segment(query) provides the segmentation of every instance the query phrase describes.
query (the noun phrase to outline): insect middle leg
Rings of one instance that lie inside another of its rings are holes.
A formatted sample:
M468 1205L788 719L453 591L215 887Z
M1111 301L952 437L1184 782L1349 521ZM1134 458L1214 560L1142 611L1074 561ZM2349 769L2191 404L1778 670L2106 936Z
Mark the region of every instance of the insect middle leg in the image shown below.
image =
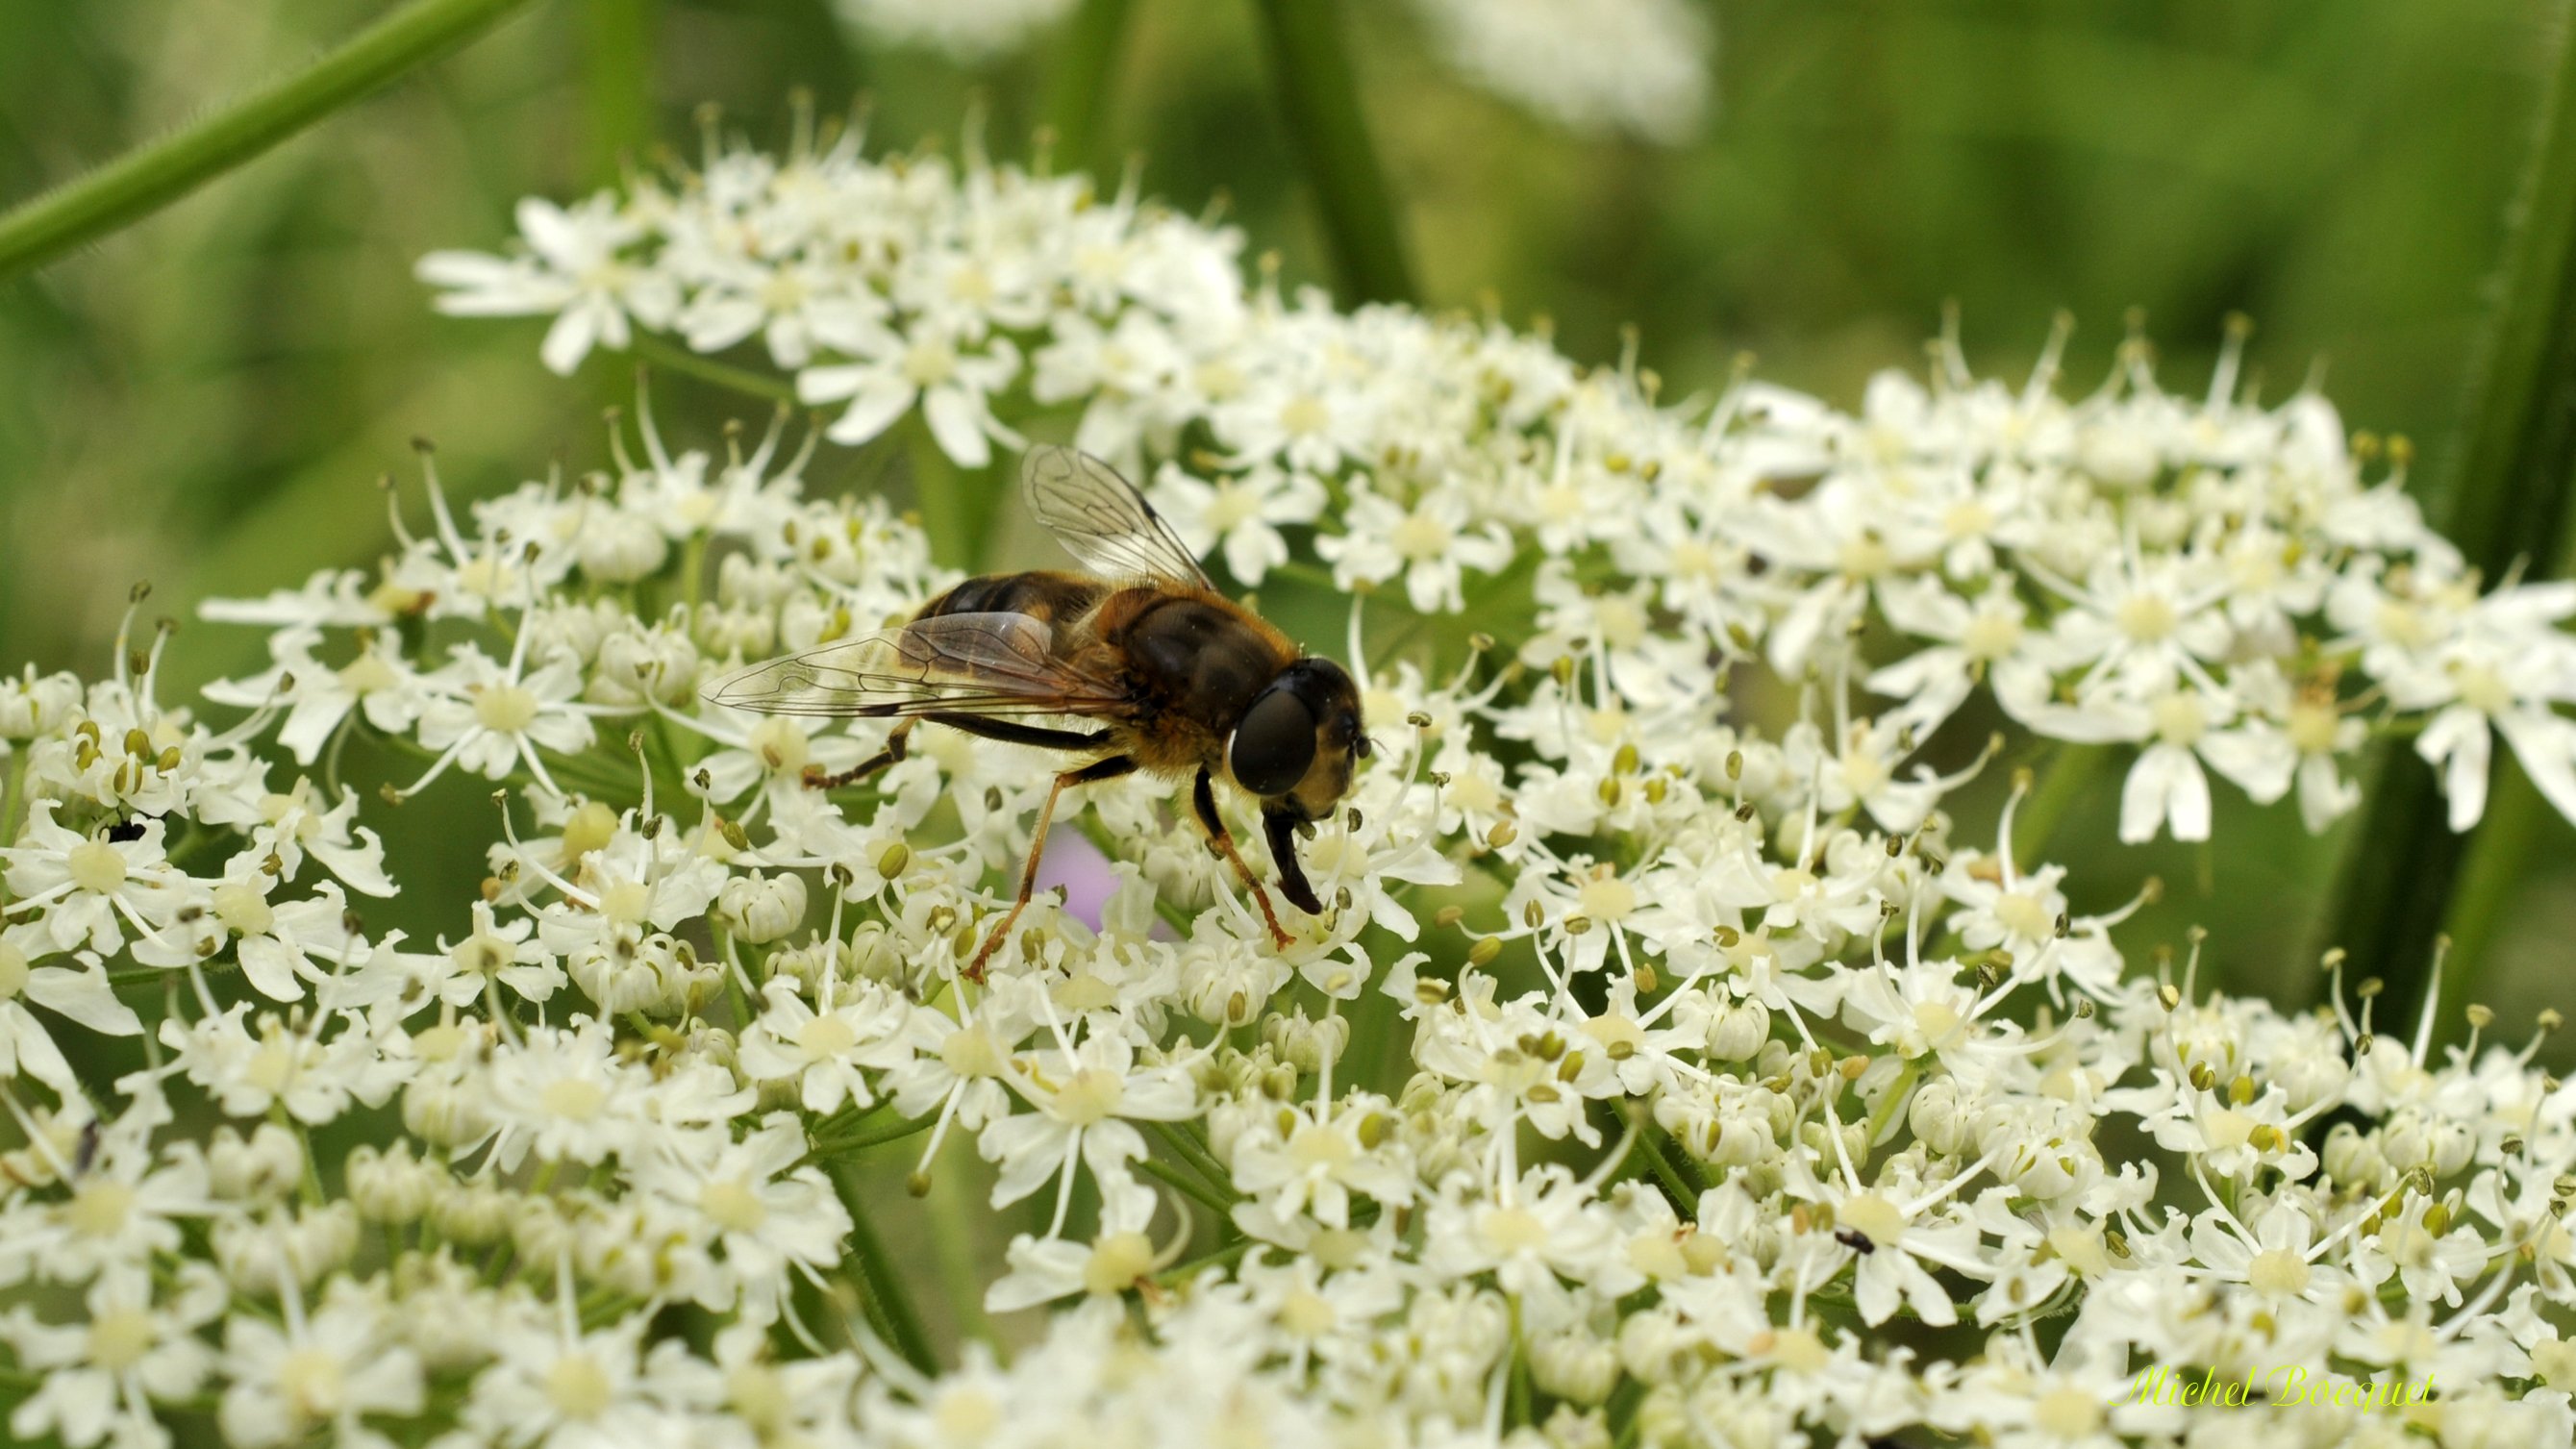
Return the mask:
M803 778L807 787L827 790L844 788L865 780L907 757L909 732L922 721L941 724L990 739L1033 746L1071 750L1096 749L1109 741L1110 731L1079 732L1019 724L1015 722L954 713L933 713L905 718L891 733L883 751L849 770L825 776L818 767L808 766Z
M908 736L920 721L916 718L905 718L894 727L880 752L848 770L826 775L819 765L806 765L801 779L807 788L829 791L844 788L861 782L905 759L908 752Z
M1114 755L1080 768L1056 774L1052 789L1035 822L1034 831L1015 902L967 966L963 974L969 981L983 982L987 961L999 950L1031 898L1056 802L1068 787L1121 777L1139 768L1135 760L1125 755Z
M1280 925L1267 890L1240 855L1216 808L1209 771L1203 766L1197 774L1192 795L1195 814L1207 834L1211 851L1228 861L1244 885L1250 889L1277 947L1285 950L1294 940Z

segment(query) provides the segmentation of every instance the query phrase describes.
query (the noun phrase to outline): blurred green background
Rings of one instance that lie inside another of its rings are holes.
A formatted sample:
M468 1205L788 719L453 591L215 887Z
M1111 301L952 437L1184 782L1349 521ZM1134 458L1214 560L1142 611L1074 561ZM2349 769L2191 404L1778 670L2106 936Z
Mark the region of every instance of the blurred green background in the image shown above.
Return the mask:
M2198 389L2230 311L2257 319L2251 359L2275 397L2320 363L2350 425L2414 436L2436 476L2454 440L2486 294L2567 6L2554 0L1876 4L1717 2L1717 106L1696 141L1674 150L1562 136L1445 73L1401 7L1348 5L1362 91L1430 304L1547 318L1577 359L1611 360L1631 321L1672 396L1716 385L1748 350L1767 377L1851 404L1874 369L1915 366L1946 302L1959 305L1972 360L2018 378L2060 307L2078 318L2069 385L2089 389L2139 306L2177 387ZM784 142L790 89L809 87L827 112L868 93L880 144L955 143L962 117L980 105L993 152L1017 158L1068 84L1065 34L975 72L923 52L863 50L820 0L548 0L469 48L92 250L0 290L0 660L100 672L130 582L152 580L157 608L186 619L205 595L259 591L377 555L387 539L380 474L413 475L408 439L435 437L452 487L473 494L604 455L599 409L631 391L627 365L604 357L570 381L536 367L537 325L437 318L410 265L433 247L498 245L516 197L582 191L656 146L694 152L701 102L765 145ZM390 8L380 0L0 2L0 199L17 200L286 70ZM1312 212L1272 105L1250 0L1130 0L1083 163L1110 171L1140 155L1147 190L1191 210L1213 199L1298 281L1331 281ZM2172 887L2133 939L2151 943L2205 923L2221 979L2297 1001L2315 989L2302 949L2334 844L2306 841L2289 812L2224 807L2215 848L2111 847L2111 780L2076 803L2057 839L2092 874L2080 906L2109 906L2152 871ZM2561 995L2563 942L2576 932L2576 842L2554 822L2481 990L2512 1026ZM192 624L174 651L173 678L189 685L257 661L255 633ZM696 438L760 405L675 378L660 390L668 428ZM844 455L814 470L830 486L867 471ZM460 925L422 907L421 932Z

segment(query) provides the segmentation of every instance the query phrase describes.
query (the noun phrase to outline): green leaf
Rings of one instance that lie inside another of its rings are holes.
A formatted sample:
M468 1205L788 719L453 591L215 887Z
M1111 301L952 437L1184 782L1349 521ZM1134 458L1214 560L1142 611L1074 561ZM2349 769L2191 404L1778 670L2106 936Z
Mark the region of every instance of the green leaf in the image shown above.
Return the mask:
M137 221L396 78L459 48L529 0L415 0L297 73L0 216L0 282L25 273Z

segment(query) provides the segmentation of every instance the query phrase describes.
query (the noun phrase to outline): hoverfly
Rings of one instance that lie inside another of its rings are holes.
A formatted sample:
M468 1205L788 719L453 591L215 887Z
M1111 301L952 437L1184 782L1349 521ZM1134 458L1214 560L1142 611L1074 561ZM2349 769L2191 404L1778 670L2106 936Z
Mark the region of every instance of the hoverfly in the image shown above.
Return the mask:
M1217 591L1192 554L1131 484L1098 458L1050 446L1029 452L1021 475L1025 503L1086 571L1036 571L969 578L932 600L903 626L757 665L716 683L706 697L724 706L787 715L900 719L880 753L835 776L809 767L806 784L827 789L855 784L905 758L910 731L924 720L990 739L1092 755L1090 762L1059 772L1038 818L1014 903L965 970L977 982L1030 900L1053 811L1067 788L1143 771L1175 780L1192 775L1192 808L1212 847L1252 891L1275 942L1289 945L1266 891L1241 856L1217 809L1211 783L1220 777L1256 798L1285 897L1311 915L1323 910L1294 851L1299 828L1327 816L1350 789L1356 761L1371 754L1354 680L1339 663L1306 653L1276 628ZM1049 716L1088 719L1096 727L1082 731L1028 721Z

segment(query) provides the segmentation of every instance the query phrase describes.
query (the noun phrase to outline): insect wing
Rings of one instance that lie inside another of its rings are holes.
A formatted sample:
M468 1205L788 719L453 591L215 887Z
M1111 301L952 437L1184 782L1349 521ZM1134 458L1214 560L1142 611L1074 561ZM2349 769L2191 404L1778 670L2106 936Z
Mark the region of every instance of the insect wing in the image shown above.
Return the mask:
M1057 447L1030 449L1023 467L1023 493L1033 514L1084 567L1106 578L1155 578L1206 589L1214 587L1193 554L1137 490L1106 463L1075 450Z
M1053 633L1046 623L1022 613L993 612L944 615L757 665L721 681L706 693L713 703L763 713L831 717L891 717L946 713L1002 716L1044 714L1101 715L1125 706L1125 694L1113 683L1075 670L1052 653Z

